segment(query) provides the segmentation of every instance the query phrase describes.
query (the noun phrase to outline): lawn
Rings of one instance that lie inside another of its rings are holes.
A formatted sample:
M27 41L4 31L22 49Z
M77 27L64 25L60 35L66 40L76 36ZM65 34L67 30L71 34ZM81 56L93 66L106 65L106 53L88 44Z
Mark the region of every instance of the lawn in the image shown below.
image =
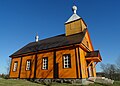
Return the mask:
M21 80L17 79L19 80L13 79L4 79L0 78L0 86L46 86L46 85L35 83L25 80ZM53 83L52 86L73 86L70 84L65 83L63 84L57 83Z
M34 83L24 80L20 80L6 79L0 79L0 86L43 86L45 85L41 85Z
M37 84L37 83L34 83L26 80L0 79L0 86L46 86L42 84ZM67 84L67 83L61 84L61 83L53 83L53 84L51 84L51 86L73 86L72 84ZM120 86L120 81L115 81L115 83L113 85L108 85L108 86ZM107 86L107 85L100 85L100 84L92 84L88 86ZM75 86L75 85L74 86ZM78 85L77 86L78 86Z

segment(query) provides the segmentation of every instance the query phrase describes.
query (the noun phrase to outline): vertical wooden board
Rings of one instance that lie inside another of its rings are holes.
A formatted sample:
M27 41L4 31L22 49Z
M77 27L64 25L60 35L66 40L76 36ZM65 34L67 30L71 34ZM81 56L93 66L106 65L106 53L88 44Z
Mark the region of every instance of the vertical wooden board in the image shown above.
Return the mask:
M78 31L81 32L82 31L81 27L82 28L80 20L79 20L75 22L75 26Z
M21 70L20 78L34 78L34 73L35 59L35 55L32 55L28 56L22 57L22 61ZM30 70L26 70L26 66L27 60L31 60L31 69Z
M74 22L75 26L75 29L78 29L80 26L79 21L75 21L77 22Z
M88 39L86 38L86 34L84 38L82 41L83 44L88 48L90 48L88 46L90 45L87 45Z
M13 58L11 62L13 63L11 63L10 76L8 77L13 78L18 78L19 76L20 63L21 58L20 57L18 58ZM14 65L14 63L17 61L18 62L17 71L13 71Z
M88 41L89 47L89 48L92 52L94 50L92 44L92 42L89 35L88 30L86 33L86 37Z
M78 49L80 48L78 47L76 47L77 60L76 62L78 63L78 78L82 78L81 77L80 71L81 73L80 69L81 71L80 59L80 55L79 57L80 53Z
M92 66L89 66L89 76L92 77L93 77L93 71Z
M70 24L66 24L65 27L66 32L65 30L66 34L66 35L70 34L70 30L71 28Z
M80 20L77 20L73 22L71 22L65 25L66 29L66 36L74 34L79 33L82 31L82 28L85 28L83 24L82 26L83 23L81 22L81 18Z
M36 74L36 78L53 78L53 52L50 52L46 53L38 54L37 65ZM48 69L47 70L43 70L42 67L43 63L42 65L42 58L45 58L43 57L48 57Z
M71 24L71 30L74 30L75 28L75 22L71 22L70 26Z
M87 65L87 63L85 57L85 51L83 51L80 47L80 58L81 66L82 78L88 78Z
M72 31L71 24L71 23L65 25L66 27L66 36L71 34L71 29Z
M80 20L81 22L82 31L87 28L85 24L82 19Z
M58 70L59 68L59 78L76 78L77 77L76 74L76 67L75 54L75 50L73 49L69 49L71 50L67 49L65 50L61 50L56 52L56 57L57 55L56 60L57 64L58 62L58 68L59 66ZM63 68L63 55L65 54L70 54L71 56L71 68Z
M92 64L93 65L92 69L93 67L93 76L96 77L96 69L94 61Z
M80 29L81 25L80 27L81 23L80 25L80 20L78 20L74 22L75 26L74 24L75 27L73 29L75 34L76 33L80 33L81 31L81 27Z
M80 21L81 20L78 20L71 23L71 29L70 34L74 34L82 32L81 31L80 24L81 26Z
M93 47L90 39L89 34L90 33L86 32L85 36L82 42L90 51L93 51Z

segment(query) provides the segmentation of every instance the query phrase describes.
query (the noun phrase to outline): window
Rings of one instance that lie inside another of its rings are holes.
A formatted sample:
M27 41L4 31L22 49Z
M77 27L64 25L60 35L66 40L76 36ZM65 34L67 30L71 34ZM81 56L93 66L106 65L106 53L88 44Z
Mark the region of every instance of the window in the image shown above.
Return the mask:
M46 70L47 68L48 70L48 57L44 57L42 60L42 69Z
M15 62L14 63L13 71L17 71L18 62L17 61Z
M71 68L71 58L70 54L66 54L64 55L63 56L63 67L66 68Z
M87 41L87 46L89 49L89 44L87 40L86 43Z
M26 70L30 70L31 68L31 60L27 60L26 66Z

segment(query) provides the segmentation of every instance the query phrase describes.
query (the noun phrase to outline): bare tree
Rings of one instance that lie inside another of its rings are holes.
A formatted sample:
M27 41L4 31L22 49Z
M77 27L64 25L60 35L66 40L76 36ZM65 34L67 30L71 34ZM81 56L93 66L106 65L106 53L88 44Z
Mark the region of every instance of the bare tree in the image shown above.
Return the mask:
M115 64L105 64L101 63L101 65L100 65L103 72L104 72L104 76L111 79L115 79L116 78L117 68Z
M105 77L110 78L116 80L120 80L120 55L117 59L115 64L105 64L101 63L101 66L100 64L102 71L103 72Z
M11 59L9 57L7 60L7 68L6 66L7 72L6 70L7 75L9 75L10 69Z
M118 71L120 74L120 56L119 56L116 61L117 69L118 67Z

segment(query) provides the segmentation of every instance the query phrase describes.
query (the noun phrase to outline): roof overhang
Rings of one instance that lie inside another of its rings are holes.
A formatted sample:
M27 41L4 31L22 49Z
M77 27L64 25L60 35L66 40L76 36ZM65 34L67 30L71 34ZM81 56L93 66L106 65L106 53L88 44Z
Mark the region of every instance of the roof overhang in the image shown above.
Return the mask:
M86 56L86 60L90 62L91 61L97 62L101 62L102 60L99 50L97 51L92 51L87 53Z
M79 43L75 43L77 44L66 45L66 46L57 47L49 49L37 51L33 52L29 52L15 55L11 55L9 56L10 58L21 57L32 55L43 53L50 52L58 51L59 50L70 49L74 49L75 47L79 47Z

